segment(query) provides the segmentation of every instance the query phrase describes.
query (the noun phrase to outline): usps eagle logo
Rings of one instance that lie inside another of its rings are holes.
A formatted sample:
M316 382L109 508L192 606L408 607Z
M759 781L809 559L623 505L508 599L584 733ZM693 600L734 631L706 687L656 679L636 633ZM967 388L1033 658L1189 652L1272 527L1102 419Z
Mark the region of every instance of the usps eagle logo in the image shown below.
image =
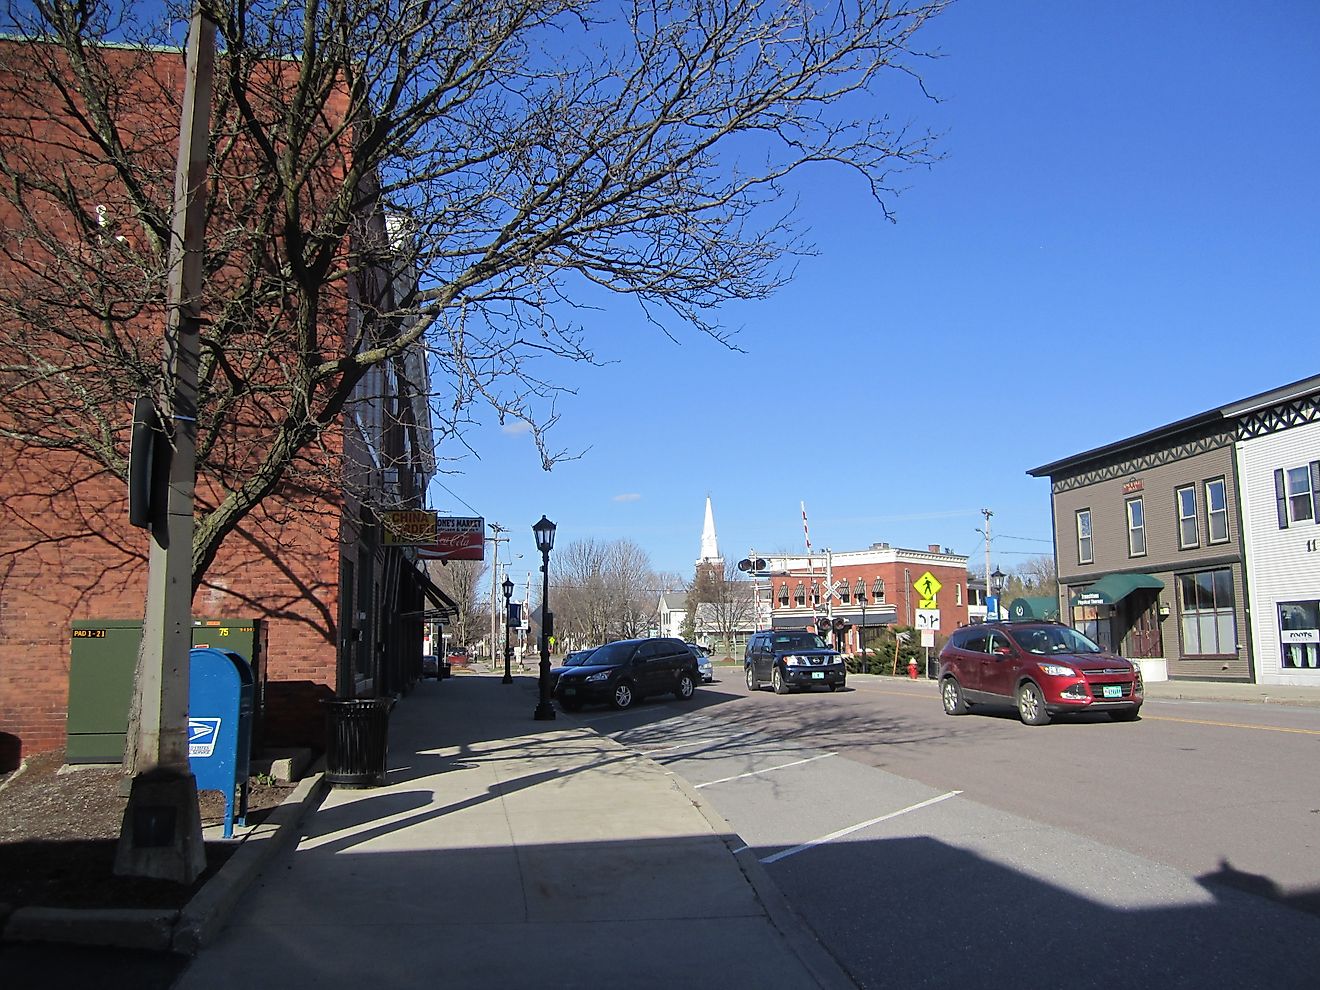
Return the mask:
M222 719L218 717L211 717L199 718L190 717L188 722L189 734L189 758L208 758L213 755L220 730Z

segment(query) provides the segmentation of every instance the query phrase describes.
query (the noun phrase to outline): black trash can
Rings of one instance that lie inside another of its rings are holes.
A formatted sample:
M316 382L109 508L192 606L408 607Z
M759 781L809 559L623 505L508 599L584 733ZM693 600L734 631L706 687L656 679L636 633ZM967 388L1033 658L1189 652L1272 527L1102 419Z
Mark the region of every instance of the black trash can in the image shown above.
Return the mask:
M388 720L391 698L370 699L337 699L324 701L326 713L326 781L333 785L347 787L371 787L385 785L388 735Z

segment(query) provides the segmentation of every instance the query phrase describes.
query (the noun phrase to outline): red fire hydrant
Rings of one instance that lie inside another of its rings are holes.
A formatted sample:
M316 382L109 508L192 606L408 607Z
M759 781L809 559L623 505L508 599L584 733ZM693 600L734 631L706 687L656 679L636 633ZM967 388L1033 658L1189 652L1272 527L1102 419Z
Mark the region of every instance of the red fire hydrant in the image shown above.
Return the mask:
M915 657L909 659L908 670L908 675L910 679L918 679L918 668Z

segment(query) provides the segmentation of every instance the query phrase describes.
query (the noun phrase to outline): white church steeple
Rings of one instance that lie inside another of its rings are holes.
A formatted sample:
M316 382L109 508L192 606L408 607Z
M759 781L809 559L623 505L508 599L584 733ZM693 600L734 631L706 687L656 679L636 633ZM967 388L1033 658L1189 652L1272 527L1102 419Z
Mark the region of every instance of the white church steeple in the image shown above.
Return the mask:
M719 553L711 500L709 495L706 500L705 515L701 539L700 557L697 562L698 565L707 564L718 564L722 570L723 562Z

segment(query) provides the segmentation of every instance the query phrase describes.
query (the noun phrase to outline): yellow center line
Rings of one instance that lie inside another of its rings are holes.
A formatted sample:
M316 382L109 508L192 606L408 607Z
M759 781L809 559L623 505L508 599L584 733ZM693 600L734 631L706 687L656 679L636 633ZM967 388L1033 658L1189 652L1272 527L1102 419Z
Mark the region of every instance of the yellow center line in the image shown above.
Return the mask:
M1164 721L1222 727L1250 729L1312 735L1320 735L1320 730L1241 723L1236 723L1208 720L1179 718L1166 716L1149 715L1142 712L1141 721Z

